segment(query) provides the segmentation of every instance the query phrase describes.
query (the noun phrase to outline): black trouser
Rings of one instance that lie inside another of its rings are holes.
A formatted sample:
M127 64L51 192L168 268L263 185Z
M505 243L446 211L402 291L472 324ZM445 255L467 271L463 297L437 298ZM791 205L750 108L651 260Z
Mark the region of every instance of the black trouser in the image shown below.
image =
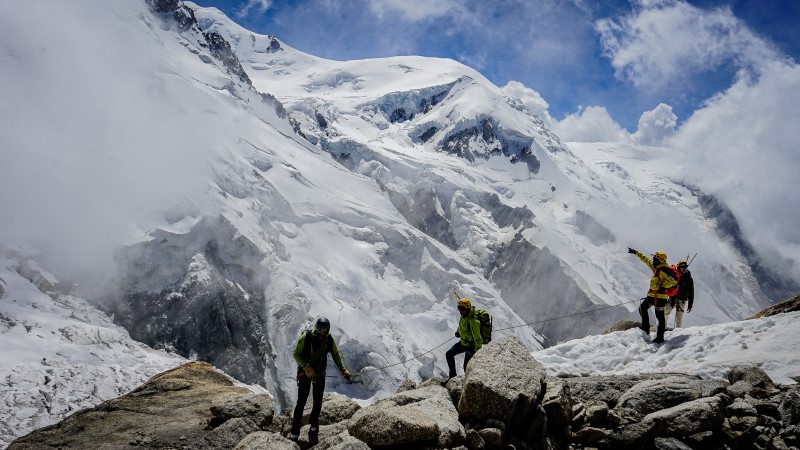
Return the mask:
M313 404L310 417L309 422L312 427L318 427L325 385L325 376L323 372L318 378L318 381L313 382L305 375L298 376L298 396L296 405L294 411L291 434L299 435L302 424L302 418L306 402L313 385L313 394L312 398Z
M456 376L455 361L455 356L462 353L466 353L465 354L463 367L465 371L467 364L474 354L475 353L474 346L462 346L460 340L450 348L446 353L446 359L448 364L449 372L449 376L452 377Z
M649 309L651 306L655 306L655 315L658 322L657 333L657 339L663 339L666 326L666 323L664 311L664 304L667 300L662 299L658 301L658 305L653 297L646 297L641 304L639 310L642 320L642 330L649 334L650 330Z

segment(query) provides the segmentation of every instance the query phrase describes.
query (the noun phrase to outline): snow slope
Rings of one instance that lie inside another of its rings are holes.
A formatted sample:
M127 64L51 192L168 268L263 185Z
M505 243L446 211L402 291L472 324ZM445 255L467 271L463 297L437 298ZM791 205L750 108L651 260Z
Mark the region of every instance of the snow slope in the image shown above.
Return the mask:
M800 381L800 353L796 344L797 322L800 318L800 311L762 318L704 326L689 327L667 331L665 344L659 345L652 344L649 339L644 339L642 330L634 329L569 341L531 354L545 366L549 374L556 376L618 375L649 373L670 371L700 376L707 379L718 379L727 380L728 373L732 367L740 365L756 365L765 371L775 383L792 384Z

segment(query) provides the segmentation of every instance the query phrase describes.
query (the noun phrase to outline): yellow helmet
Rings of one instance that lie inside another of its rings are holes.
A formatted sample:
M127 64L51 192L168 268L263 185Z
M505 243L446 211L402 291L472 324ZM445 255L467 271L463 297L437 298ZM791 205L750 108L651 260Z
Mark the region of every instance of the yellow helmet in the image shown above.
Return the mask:
M660 260L661 261L666 263L667 261L667 255L665 252L661 251L658 251L653 254L653 257Z
M462 298L458 300L457 305L460 310L462 308L471 309L471 301L467 298Z
M680 268L681 266L686 267L688 267L688 265L686 261L684 260L679 260L676 265L677 268Z

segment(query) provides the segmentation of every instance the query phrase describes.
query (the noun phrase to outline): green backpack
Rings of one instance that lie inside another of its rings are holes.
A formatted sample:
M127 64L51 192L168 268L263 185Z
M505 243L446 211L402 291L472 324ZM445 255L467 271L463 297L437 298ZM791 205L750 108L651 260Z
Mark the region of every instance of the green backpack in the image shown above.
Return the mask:
M481 309L476 309L476 315L477 315L481 325L480 328L480 333L484 344L489 343L491 340L492 329L493 329L492 319L490 315L487 310Z

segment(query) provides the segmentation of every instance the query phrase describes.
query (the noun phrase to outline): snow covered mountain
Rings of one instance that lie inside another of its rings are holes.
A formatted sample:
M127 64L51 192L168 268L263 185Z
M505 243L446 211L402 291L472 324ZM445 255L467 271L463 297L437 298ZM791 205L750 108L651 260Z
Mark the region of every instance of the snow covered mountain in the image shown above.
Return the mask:
M75 280L139 342L209 361L242 381L266 386L284 406L292 401L294 365L290 351L297 337L318 315L329 317L346 362L353 372L410 361L359 377L353 385L332 377L328 385L355 398L372 398L393 390L399 380L425 378L444 370L443 348L425 353L452 338L456 322L454 289L493 313L495 329L513 328L531 350L598 331L620 318L632 316L649 278L646 268L625 251L629 245L645 252L665 250L673 263L687 254L699 254L692 266L698 299L685 323L699 325L741 319L769 304L747 259L708 214L703 195L666 171L670 155L663 149L615 145L565 145L531 112L475 71L451 60L412 57L336 62L305 55L275 38L247 32L216 10L174 0L127 2L81 0L64 4L17 4L0 21L0 36L10 50L3 55L3 156L9 161L0 178L0 206L16 213L0 218L5 240L32 242L60 278ZM548 319L608 306L618 306L561 320ZM112 250L118 270L109 270ZM62 34L64 23L75 32Z

